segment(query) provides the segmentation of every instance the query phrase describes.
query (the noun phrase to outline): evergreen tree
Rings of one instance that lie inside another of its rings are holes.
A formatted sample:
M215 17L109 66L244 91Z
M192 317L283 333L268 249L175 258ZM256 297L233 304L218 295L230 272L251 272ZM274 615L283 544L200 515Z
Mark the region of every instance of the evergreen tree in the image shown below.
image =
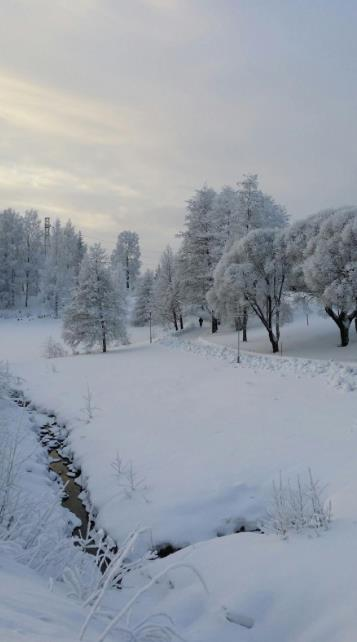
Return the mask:
M270 196L262 192L259 188L258 175L245 175L240 183L238 183L237 204L234 217L232 221L232 231L230 236L232 242L242 239L246 234L255 229L270 227L279 228L287 225L288 219L285 209L281 206Z
M206 295L213 282L213 272L216 262L216 254L215 250L216 240L216 229L213 219L213 210L216 192L206 186L196 192L193 198L188 201L185 223L186 229L181 235L183 240L178 259L180 284L183 298L186 304L195 306L199 309L207 309Z
M42 292L45 303L57 318L62 310L68 303L71 297L72 290L78 280L78 276L84 250L83 244L74 227L69 220L63 228L58 218L51 229L50 242L45 261L42 283Z
M113 267L120 265L125 272L126 278L126 285L127 289L133 288L134 286L140 271L141 263L140 257L141 255L139 241L139 237L137 233L130 231L123 231L118 236L116 245L111 258Z
M136 290L136 299L133 314L133 324L139 326L143 326L147 324L153 311L153 300L154 278L154 274L151 270L147 270L143 276L139 280Z
M79 275L78 284L73 293L71 301L64 314L63 333L63 339L74 349L81 344L87 349L91 348L97 344L105 353L109 344L118 341L127 344L126 321L126 307L124 303L125 298L117 282L108 266L108 259L105 251L99 244L95 244L84 257Z
M68 279L66 279L66 255L64 248L63 229L58 218L51 229L50 240L45 261L42 282L42 293L43 299L47 307L52 311L57 319L60 311L67 302L70 294L68 290Z
M179 323L182 330L183 328L182 307L180 293L180 287L177 275L177 264L175 256L170 246L168 246L162 255L154 283L153 293L154 315L155 320L163 324L173 323L175 330L179 330Z
M22 260L23 282L24 299L25 307L28 307L30 296L35 296L39 293L40 285L41 269L43 265L44 257L43 237L40 220L36 210L27 210L23 218L23 243Z
M22 270L23 250L23 221L20 215L12 209L7 209L0 213L0 306L3 308L10 308L15 306L17 295L21 293L22 278L23 274Z

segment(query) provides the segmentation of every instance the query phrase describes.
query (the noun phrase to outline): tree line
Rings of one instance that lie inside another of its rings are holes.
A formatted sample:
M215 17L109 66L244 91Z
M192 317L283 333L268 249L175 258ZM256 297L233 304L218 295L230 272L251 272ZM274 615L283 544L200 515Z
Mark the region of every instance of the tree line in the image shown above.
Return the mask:
M217 317L243 331L243 340L247 340L248 316L253 315L265 328L274 353L279 350L281 323L290 316L292 300L301 300L306 307L313 302L321 306L339 329L341 346L348 346L350 326L354 319L357 331L357 207L332 208L291 224L285 209L270 196L260 190L257 175L248 175L234 188L227 186L218 192L206 186L196 191L193 197L188 201L184 229L179 235L182 239L181 246L175 255L169 247L163 252L157 271L147 271L138 284L134 320L139 325L147 322L150 316L160 322L171 322L176 330L183 327L183 317L188 314L203 317L212 316L214 330Z
M87 347L99 344L105 352L109 341L126 341L127 292L135 292L133 321L137 326L149 323L170 324L177 330L183 329L185 317L194 315L204 319L211 318L214 331L219 319L243 331L243 341L247 340L249 317L253 316L264 326L274 353L279 350L281 324L289 318L292 301L301 300L307 308L312 302L323 307L326 313L338 327L342 346L348 346L350 327L353 321L357 327L357 207L329 209L291 224L285 208L260 189L257 175L248 175L235 187L226 186L219 192L207 186L197 190L187 204L184 228L178 235L182 241L176 254L169 246L165 249L155 270L148 270L140 276L141 263L138 233L127 230L120 233L111 257L98 243L88 249L81 234L69 221L64 225L57 219L52 226L47 240L37 211L29 210L22 216L11 209L0 212L0 307L28 306L30 299L39 302L54 316L64 315L64 338L74 348L81 344Z

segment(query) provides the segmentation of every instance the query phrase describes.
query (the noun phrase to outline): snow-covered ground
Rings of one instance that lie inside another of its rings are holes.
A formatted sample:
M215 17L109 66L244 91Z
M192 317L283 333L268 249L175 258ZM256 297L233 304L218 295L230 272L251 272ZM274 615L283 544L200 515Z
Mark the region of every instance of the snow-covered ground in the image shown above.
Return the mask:
M305 314L298 316L293 322L283 325L281 331L281 340L284 356L323 360L331 360L345 362L357 362L357 334L352 324L350 331L350 345L344 349L339 346L340 340L339 331L335 323L326 315L310 314L307 322ZM248 330L248 343L241 346L243 350L265 354L271 354L271 346L265 329L260 325L255 325ZM225 345L236 348L237 344L237 333L228 328L221 327L216 334L212 335L207 322L201 333L197 328L195 334L201 336L218 345Z
M60 337L60 324L51 320L14 321L0 320L0 352L15 374L22 377L25 394L38 406L57 415L70 429L70 445L81 468L92 500L98 511L98 521L120 542L137 525L150 527L154 544L192 545L171 557L154 563L158 569L179 560L193 564L202 574L209 588L208 597L188 571L176 571L173 590L161 584L143 599L142 608L148 615L160 601L160 609L172 616L185 638L199 642L228 642L248 640L256 642L353 642L356 628L357 575L355 565L357 549L357 511L355 451L357 446L356 385L357 375L352 363L343 374L351 385L341 385L341 366L328 363L328 370L305 360L302 321L286 326L283 331L287 357L263 357L237 365L230 356L236 340L235 334L188 331L180 338L148 343L147 329L133 329L132 344L104 354L88 354L49 360L42 357L42 346L47 336ZM286 479L306 475L308 468L326 485L333 510L332 528L319 538L293 534L286 542L273 535L253 533L231 534L243 525L254 526L263 515L271 496L272 483L282 473ZM335 347L339 341L332 321L310 319L311 354L320 359L334 359L334 351L346 361L355 361L357 343L351 330L351 345L345 350ZM259 329L250 331L249 351L258 351L259 345L269 346ZM250 630L226 620L224 607L232 620L242 620L241 615L252 618L256 624ZM86 411L88 388L92 396L93 417L88 423ZM225 352L212 350L212 342L229 346ZM301 357L306 366L296 367L292 355ZM322 350L329 336L329 353Z

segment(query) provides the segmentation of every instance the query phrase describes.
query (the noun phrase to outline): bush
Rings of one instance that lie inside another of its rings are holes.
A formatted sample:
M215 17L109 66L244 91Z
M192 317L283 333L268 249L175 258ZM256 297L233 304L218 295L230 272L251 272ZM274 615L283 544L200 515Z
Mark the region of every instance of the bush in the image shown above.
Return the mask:
M46 358L50 359L55 358L64 357L68 354L65 349L61 343L56 341L50 335L46 341L44 346L43 355Z
M289 480L285 482L281 474L278 485L273 481L272 499L266 518L262 524L262 530L275 533L284 538L288 538L288 533L292 531L298 532L307 531L313 532L318 535L321 530L328 530L332 517L331 502L325 503L323 499L324 487L321 487L320 482L314 480L311 470L309 468L307 479L303 480L298 476L294 486Z

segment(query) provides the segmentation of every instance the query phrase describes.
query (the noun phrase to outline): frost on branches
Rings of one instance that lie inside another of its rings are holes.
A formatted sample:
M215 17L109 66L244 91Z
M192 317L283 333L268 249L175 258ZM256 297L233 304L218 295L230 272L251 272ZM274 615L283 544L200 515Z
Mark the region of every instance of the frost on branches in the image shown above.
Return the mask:
M54 315L57 318L69 301L71 291L77 281L81 263L85 250L80 234L76 232L70 221L63 227L58 219L56 220L52 228L44 264L42 284L41 285L43 299L47 307Z
M154 278L154 274L151 270L147 270L143 276L139 280L136 289L136 299L133 314L133 323L137 326L143 326L147 324L153 311L153 300Z
M127 230L122 232L118 236L116 246L111 257L112 265L114 268L120 266L125 273L126 281L126 288L131 289L133 288L140 272L141 262L140 257L141 255L139 243L139 237L137 233Z
M119 341L123 343L128 343L126 328L126 312L125 297L118 281L113 275L108 265L108 258L105 251L99 244L95 244L89 251L83 260L79 276L78 285L74 291L71 302L65 311L63 326L63 339L74 349L81 345L88 349L99 345L104 353L110 343Z
M248 233L261 228L281 228L287 225L288 218L284 208L277 204L272 197L263 193L259 188L257 175L246 175L235 189L227 185L218 193L206 186L196 192L194 196L188 201L184 232L181 235L183 239L182 246L178 254L178 269L182 298L186 308L197 311L200 316L208 309L222 315L222 311L217 298L212 295L215 268L224 255L228 252L235 242L243 239ZM239 296L239 303L231 300L224 308L230 322L234 321L235 326L239 326L239 319L242 319L243 339L246 340L247 317L249 305Z
M289 264L283 232L268 227L249 232L242 240L235 243L229 252L224 255L216 269L214 287L209 297L223 313L238 313L247 306L257 317L266 329L274 352L279 351L280 328L282 307L285 300L289 271Z
M178 277L178 272L177 259L169 245L162 255L154 283L153 296L154 319L164 325L173 323L176 332L179 328L183 330L183 318L180 283Z
M322 222L316 238L312 240L306 251L307 256L303 268L304 276L307 289L316 294L323 304L326 312L339 328L341 341L341 346L346 347L349 342L349 331L351 323L357 316L357 208L346 208L341 210L334 211Z

